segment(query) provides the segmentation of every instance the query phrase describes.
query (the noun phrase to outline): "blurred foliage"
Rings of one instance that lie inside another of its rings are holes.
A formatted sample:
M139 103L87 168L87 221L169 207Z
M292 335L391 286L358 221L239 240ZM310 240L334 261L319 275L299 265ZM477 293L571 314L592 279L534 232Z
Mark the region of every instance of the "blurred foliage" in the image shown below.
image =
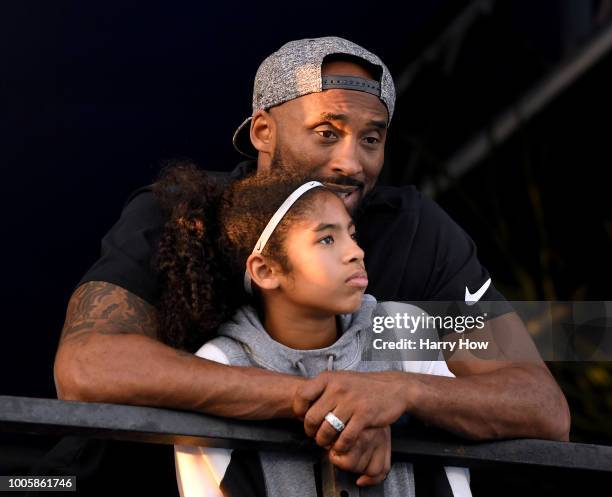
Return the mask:
M546 168L551 159L537 147L545 148L537 133L525 126L519 133L518 137L474 171L457 181L447 177L453 184L452 192L438 201L450 211L459 213L457 221L469 231L473 232L491 273L505 276L497 279L496 286L508 300L523 301L576 301L609 299L606 282L603 291L593 283L593 272L589 273L576 261L584 261L585 255L576 256L575 248L569 245L567 239L559 238L558 233L565 214L558 202L567 200L567 195L559 197L549 194L555 187L541 170ZM612 361L602 362L552 362L546 363L566 395L572 416L571 440L575 442L606 444L612 445ZM594 235L581 241L595 250L595 243L599 243L598 251L589 256L600 264L601 274L595 276L605 282L607 250L612 239L612 221L600 212L592 212L590 216L604 216L601 239ZM589 231L569 222L565 227L574 231L582 237ZM569 186L560 182L559 176L560 187L570 193ZM591 220L575 215L583 222ZM507 203L509 190L512 202ZM470 227L470 219L476 221Z
M571 441L578 442L608 444L612 445L612 362L550 362L548 366L565 394L572 414ZM567 296L557 289L551 263L554 257L561 259L560 251L551 245L547 227L542 189L536 178L528 134L524 128L521 138L523 157L522 161L524 178L533 215L533 221L537 228L539 252L539 264L540 286L545 300L557 300L562 299L583 300L587 292L588 282L583 282ZM527 288L533 288L539 282L533 282ZM551 208L549 212L555 212Z
M594 443L612 445L612 363L608 362L570 363L557 362L548 364L551 371L559 383L567 398L572 414L571 440L575 442Z

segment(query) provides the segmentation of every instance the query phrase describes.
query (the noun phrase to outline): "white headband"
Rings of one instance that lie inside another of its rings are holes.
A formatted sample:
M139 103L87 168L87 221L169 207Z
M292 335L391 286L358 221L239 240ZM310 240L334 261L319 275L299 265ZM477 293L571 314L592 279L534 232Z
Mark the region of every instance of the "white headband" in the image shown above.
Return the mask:
M284 216L295 202L305 193L313 188L320 186L324 188L324 185L317 181L311 181L302 185L293 192L280 206L267 224L256 243L252 253L262 253L270 237ZM244 282L244 287L248 294L252 294L251 283L251 278L247 269L245 269Z

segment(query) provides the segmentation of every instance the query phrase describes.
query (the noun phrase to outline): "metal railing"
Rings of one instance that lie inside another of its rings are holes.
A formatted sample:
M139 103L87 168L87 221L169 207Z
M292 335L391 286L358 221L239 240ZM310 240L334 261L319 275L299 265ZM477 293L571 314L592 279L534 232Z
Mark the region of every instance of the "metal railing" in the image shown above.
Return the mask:
M197 413L159 408L7 396L0 396L0 431L23 434L85 437L147 443L201 445L212 447L270 450L294 449L317 450L313 441L304 435L300 424L288 421L248 422L209 416ZM472 442L457 438L438 430L414 433L407 429L393 429L393 456L395 460L422 461L473 468L506 465L520 465L577 470L588 470L612 473L612 446L527 439L520 439L490 442Z

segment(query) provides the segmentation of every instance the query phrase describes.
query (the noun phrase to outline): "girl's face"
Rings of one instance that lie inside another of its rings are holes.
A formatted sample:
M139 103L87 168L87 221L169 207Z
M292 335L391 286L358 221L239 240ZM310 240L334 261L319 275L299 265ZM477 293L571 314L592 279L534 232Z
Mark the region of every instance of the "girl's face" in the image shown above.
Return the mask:
M314 200L314 205L306 217L294 223L288 231L285 241L285 246L291 269L288 273L280 276L280 286L285 292L287 299L297 305L315 310L337 314L354 312L360 307L362 296L368 284L367 275L364 265L364 253L355 240L355 227L341 199L334 194L328 193L319 193Z

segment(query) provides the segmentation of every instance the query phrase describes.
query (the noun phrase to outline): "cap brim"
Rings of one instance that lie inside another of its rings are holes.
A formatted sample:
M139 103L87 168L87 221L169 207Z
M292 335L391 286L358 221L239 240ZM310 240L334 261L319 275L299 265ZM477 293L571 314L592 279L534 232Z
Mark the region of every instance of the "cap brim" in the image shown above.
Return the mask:
M242 122L235 132L232 139L233 147L241 154L252 159L257 159L258 152L253 145L250 139L250 125L252 117L249 117Z

